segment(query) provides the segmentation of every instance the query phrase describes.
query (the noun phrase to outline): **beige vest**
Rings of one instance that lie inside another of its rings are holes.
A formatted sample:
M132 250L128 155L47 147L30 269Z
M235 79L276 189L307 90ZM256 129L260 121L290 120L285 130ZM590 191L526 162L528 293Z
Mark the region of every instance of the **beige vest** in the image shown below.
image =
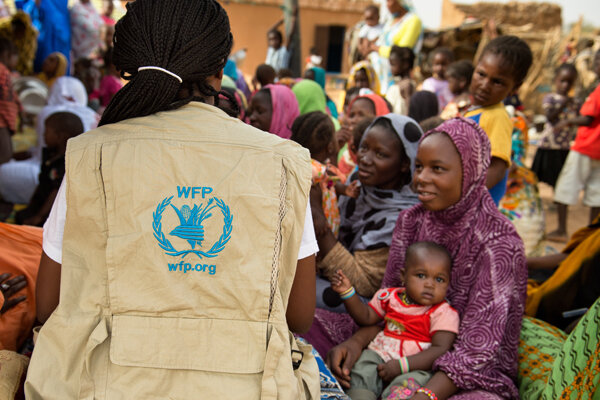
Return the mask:
M304 358L298 370L292 368L292 348L298 348L286 325L285 312L295 272L311 177L309 153L295 144L257 130L206 104L193 103L176 110L105 126L69 141L67 156L67 217L64 235L60 303L39 334L26 381L27 399L286 399L319 398L318 369L309 349L303 348Z

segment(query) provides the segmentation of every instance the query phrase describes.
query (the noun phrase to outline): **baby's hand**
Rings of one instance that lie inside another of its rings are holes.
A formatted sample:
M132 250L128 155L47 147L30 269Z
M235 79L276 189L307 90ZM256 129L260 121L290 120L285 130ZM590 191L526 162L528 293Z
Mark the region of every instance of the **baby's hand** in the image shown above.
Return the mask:
M345 191L345 195L352 198L357 198L360 192L359 180L356 180L346 186Z
M349 280L343 273L341 269L338 269L334 275L330 279L331 284L331 288L337 293L342 293L348 290L352 286Z
M401 374L401 369L398 360L393 359L385 363L379 364L377 367L379 377L385 382L389 382L393 380L393 379Z

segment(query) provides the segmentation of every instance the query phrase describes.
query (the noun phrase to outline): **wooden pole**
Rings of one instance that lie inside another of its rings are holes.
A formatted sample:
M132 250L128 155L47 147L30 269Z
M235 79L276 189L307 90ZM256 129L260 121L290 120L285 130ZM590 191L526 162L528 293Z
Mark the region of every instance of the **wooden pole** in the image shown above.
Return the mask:
M300 77L302 70L301 63L302 65L301 54L300 15L298 1L298 0L284 0L284 20L285 32L289 34L291 33L289 45L290 57L289 67L292 72L294 77ZM296 11L295 22L294 19L294 9Z

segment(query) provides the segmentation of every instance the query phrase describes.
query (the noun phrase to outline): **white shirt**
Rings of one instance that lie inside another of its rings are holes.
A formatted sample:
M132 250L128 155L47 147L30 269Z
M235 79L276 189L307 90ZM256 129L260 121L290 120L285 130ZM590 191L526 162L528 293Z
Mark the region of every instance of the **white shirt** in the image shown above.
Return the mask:
M66 180L63 179L52 208L48 218L43 227L43 250L46 255L54 261L60 264L62 263L62 246L67 207L66 200ZM305 218L303 234L298 256L299 260L317 253L319 249L316 239L310 206L308 202Z

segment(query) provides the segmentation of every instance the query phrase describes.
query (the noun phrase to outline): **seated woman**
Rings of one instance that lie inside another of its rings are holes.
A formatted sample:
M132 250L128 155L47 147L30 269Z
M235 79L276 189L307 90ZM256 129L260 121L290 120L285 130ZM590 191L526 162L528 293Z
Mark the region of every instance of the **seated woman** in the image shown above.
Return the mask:
M320 275L325 279L317 279L317 309L311 330L305 337L321 354L325 354L329 348L347 338L352 332L354 325L351 319L345 312L338 295L333 292L327 279L340 269L351 279L358 294L364 297L371 297L379 287L384 273L393 231L399 212L414 205L418 202L416 195L409 187L411 180L418 141L423 132L411 118L394 114L389 114L375 120L365 133L358 148L358 171L349 176L349 182L360 179L361 187L357 199L342 197L339 202L340 216L339 242L328 228L320 200L320 191L314 186L311 195L311 205L319 249L320 262L318 268ZM338 310L340 314L325 309ZM313 195L319 191L319 196Z
M253 95L249 107L247 114L249 123L253 126L266 132L272 133L280 137L287 139L291 137L291 128L294 121L299 115L298 103L292 91L287 86L272 84L268 84Z
M452 400L518 398L518 392L514 382L517 374L517 350L525 300L527 272L523 244L514 227L498 210L485 186L486 173L490 163L490 144L484 131L472 122L461 118L455 118L428 132L420 142L417 155L413 185L422 204L400 213L394 233L382 287L402 286L398 276L404 266L406 249L414 242L428 240L444 245L452 255L453 265L447 297L450 303L460 314L460 327L453 349L438 358L434 365L434 375L425 386L441 400L452 396ZM360 328L350 339L334 348L328 356L329 364L344 386L348 386L350 370L364 348L381 328ZM419 393L412 400L428 400L428 395Z

